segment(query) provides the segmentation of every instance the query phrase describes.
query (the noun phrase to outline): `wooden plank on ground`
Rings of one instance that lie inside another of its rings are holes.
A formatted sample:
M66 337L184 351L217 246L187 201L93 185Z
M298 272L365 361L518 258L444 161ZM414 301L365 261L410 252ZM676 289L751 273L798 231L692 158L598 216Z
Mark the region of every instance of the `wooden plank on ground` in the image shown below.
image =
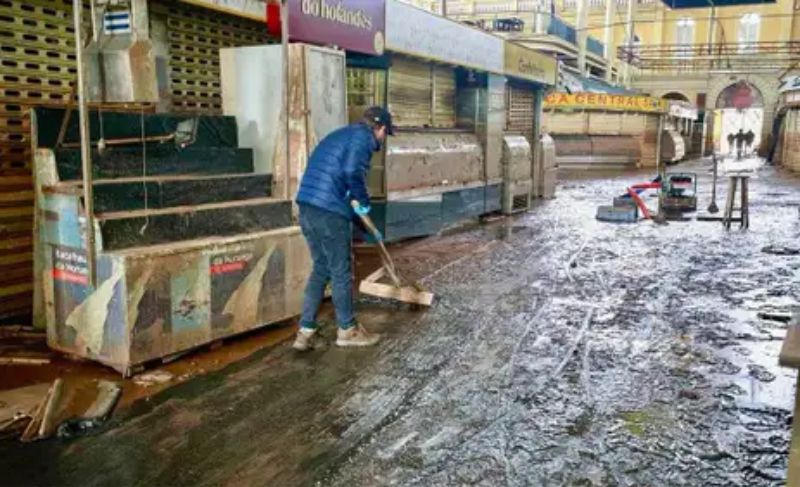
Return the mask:
M4 423L18 415L31 415L44 398L49 388L50 383L42 383L5 391L0 391L0 423Z
M399 288L391 285L378 283L374 282L362 281L358 290L364 294L387 299L391 299L413 304L417 304L425 306L431 306L434 298L433 294L429 292L419 291L409 287L403 287Z

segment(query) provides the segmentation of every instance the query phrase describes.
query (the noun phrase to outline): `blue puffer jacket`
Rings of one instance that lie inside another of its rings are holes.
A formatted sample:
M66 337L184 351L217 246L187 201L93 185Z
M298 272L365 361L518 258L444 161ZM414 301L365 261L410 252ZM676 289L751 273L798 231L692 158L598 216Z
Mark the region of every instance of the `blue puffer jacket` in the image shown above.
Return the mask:
M341 215L349 219L354 215L349 201L355 198L364 208L370 205L369 195L366 186L366 177L373 153L380 149L380 145L374 136L371 128L364 124L356 123L339 129L326 136L317 146L310 157L299 188L296 199L297 203L309 205Z

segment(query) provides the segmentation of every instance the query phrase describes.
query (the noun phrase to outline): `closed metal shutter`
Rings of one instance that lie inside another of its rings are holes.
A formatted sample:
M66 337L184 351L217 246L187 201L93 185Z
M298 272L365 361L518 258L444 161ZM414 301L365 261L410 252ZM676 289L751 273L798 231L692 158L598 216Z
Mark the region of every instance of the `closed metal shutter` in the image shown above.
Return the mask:
M397 125L403 127L420 127L430 125L432 117L431 104L432 97L431 64L402 57L394 57L389 72L388 95L388 106L393 115L393 122Z
M547 112L543 116L543 132L554 134L571 134L575 135L587 133L587 125L588 115L584 112L573 112L571 113L552 110Z
M71 1L51 0L0 0L0 318L30 313L32 300L32 259L33 191L31 175L31 149L29 111L30 107L63 104L70 95L76 74Z
M455 100L456 94L455 69L444 66L435 66L433 70L434 82L434 111L433 126L440 128L454 128L456 124Z
M222 110L219 53L219 48L264 44L268 41L265 24L204 9L193 7L173 1L166 1L150 4L151 15L166 17L168 41L172 113L219 114Z
M507 99L506 133L524 136L531 140L533 139L535 124L535 95L533 90L516 87L508 84Z
M30 313L32 298L32 240L33 194L31 174L31 148L29 114L31 107L61 105L69 101L76 77L72 0L0 0L0 319ZM150 3L151 16L166 18L169 43L173 111L189 113L221 113L218 49L223 47L266 43L265 26L258 22L180 4L171 0ZM89 24L88 8L84 20Z
M589 134L617 135L621 133L622 114L617 112L587 112L589 117Z

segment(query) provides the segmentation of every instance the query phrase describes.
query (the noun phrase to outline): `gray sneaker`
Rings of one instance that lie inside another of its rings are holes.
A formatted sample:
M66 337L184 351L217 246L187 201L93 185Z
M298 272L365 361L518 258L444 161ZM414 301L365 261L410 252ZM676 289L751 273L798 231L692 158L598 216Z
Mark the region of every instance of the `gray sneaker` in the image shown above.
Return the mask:
M312 339L316 333L316 329L313 329L301 327L298 331L294 342L292 346L295 350L300 351L306 351L312 348L311 343Z
M337 338L336 345L342 347L364 347L376 345L380 339L380 335L368 332L362 325L356 322L354 325L346 330L339 328L337 334Z

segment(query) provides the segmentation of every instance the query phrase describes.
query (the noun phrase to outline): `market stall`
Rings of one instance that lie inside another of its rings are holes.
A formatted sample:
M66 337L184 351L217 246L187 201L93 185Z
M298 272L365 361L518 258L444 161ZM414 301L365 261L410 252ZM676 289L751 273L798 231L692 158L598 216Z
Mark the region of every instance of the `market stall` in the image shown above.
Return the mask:
M555 92L548 95L544 100L543 131L551 135L555 141L557 165L564 169L619 169L629 167L657 167L656 157L659 128L662 116L668 109L666 100L639 95L591 93L587 92L573 93Z
M546 90L555 85L558 72L557 62L554 58L516 44L509 42L505 44L505 69L507 80L505 101L506 107L504 137L503 168L504 189L503 194L503 213L510 213L527 209L530 205L532 198L553 195L556 176L556 169L554 158L537 157L543 152L537 149L540 143L541 127L542 102Z

